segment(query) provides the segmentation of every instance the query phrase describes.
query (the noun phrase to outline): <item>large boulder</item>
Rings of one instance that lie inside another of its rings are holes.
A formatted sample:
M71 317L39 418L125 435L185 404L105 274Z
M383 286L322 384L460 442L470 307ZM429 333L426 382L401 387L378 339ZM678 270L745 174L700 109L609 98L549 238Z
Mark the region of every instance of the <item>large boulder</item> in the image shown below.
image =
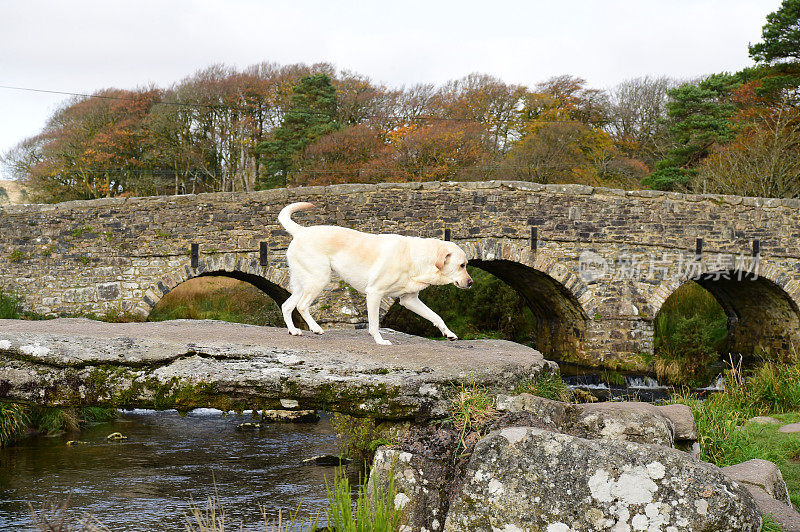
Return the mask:
M556 427L555 431L570 434L588 439L607 439L655 444L679 448L697 454L696 443L698 436L697 428L690 408L685 405L675 405L657 406L642 402L608 402L588 404L571 404L546 399L528 394L520 394L514 396L498 395L497 400L497 410L508 412L530 412L547 423L551 423Z
M418 422L447 417L454 383L469 381L496 393L512 390L520 382L557 370L557 365L529 347L502 340L472 340L456 342L440 342L395 332L384 333L395 343L390 350L377 350L373 339L362 331L334 329L321 336L289 336L284 329L208 320L180 320L140 323L107 323L79 318L63 318L46 321L0 320L0 399L49 406L68 407L95 406L192 409L198 407L213 407L225 410L264 409L303 410L332 410L351 415L397 421L414 420Z
M725 467L721 471L734 480L743 484L759 487L776 500L789 504L790 503L788 491L779 468L773 463L769 461L760 459L752 459L745 462Z
M478 442L467 466L461 487L450 507L445 524L446 531L519 531L536 530L555 532L608 530L612 531L661 530L667 532L690 531L759 531L762 519L753 498L744 488L724 475L716 466L697 460L685 453L664 446L606 439L591 440L529 427L513 427L494 431Z
M667 417L656 411L654 406L647 403L635 402L605 402L600 403L576 405L577 414L569 430L565 431L590 439L600 438L641 443L648 443L672 447L674 443L674 427L672 421Z
M381 447L376 451L369 479L368 493L372 493L375 482L385 491L393 478L395 495L394 501L395 507L401 511L401 530L438 532L442 530L450 502L450 497L457 459L455 455L460 443L457 431L428 427L414 427L408 432L409 438L395 448Z
M750 492L757 504L762 514L769 514L782 529L788 531L800 531L800 514L790 501L788 491L779 468L770 461L758 459L752 459L742 463L722 468L723 473L741 484Z

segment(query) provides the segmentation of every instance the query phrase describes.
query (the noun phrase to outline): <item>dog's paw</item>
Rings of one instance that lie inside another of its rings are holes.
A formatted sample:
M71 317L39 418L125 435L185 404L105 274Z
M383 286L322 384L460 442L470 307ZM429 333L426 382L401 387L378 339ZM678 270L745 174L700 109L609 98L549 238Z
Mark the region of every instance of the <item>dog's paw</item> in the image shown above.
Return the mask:
M325 333L325 330L320 327L319 327L312 329L312 332L316 334L321 335Z
M375 340L378 345L392 345L392 344L389 340L381 339L375 339Z
M302 335L302 331L299 329L295 328L293 329L289 329L288 331L290 335L296 336L300 336Z
M453 341L458 340L458 338L456 334L449 330L444 332L444 335L448 340Z

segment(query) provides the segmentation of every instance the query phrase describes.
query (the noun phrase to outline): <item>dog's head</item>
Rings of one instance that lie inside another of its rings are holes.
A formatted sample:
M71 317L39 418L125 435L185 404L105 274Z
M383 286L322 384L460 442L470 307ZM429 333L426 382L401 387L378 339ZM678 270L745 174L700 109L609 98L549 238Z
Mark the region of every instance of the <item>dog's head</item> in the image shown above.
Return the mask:
M452 283L462 289L466 289L470 288L473 282L466 269L467 262L466 253L457 245L451 242L445 241L438 241L435 266L438 270L441 277L446 280L441 284L447 284Z

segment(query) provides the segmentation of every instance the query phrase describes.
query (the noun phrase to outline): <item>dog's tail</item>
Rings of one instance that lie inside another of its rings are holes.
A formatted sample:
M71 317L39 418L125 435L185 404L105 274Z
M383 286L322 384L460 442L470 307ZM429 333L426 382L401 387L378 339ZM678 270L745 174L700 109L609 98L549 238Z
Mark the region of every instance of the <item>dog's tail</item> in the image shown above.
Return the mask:
M306 202L299 202L297 203L293 203L288 205L281 210L278 216L278 220L285 229L293 236L303 228L291 219L291 216L294 212L314 208L313 204Z

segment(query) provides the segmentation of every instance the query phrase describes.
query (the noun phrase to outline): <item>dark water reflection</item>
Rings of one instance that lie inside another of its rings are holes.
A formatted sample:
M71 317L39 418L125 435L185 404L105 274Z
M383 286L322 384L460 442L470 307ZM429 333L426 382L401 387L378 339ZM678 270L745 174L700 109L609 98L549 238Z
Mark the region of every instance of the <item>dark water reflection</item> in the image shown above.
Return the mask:
M269 515L277 515L278 509L295 509L301 502L305 513L315 513L326 506L325 479L333 479L334 468L303 465L302 460L316 454L335 453L334 437L329 420L325 418L316 424L269 424L257 432L236 431L237 424L252 420L250 416L222 415L218 411L196 410L183 417L176 412L135 411L123 413L118 420L88 427L81 433L49 438L32 438L11 447L0 449L0 531L30 530L29 501L37 508L69 498L70 514L78 516L88 512L113 531L183 530L191 499L201 507L214 492L214 480L231 529L260 530L265 529L259 505L265 506ZM125 441L108 443L105 436L117 431L129 437ZM67 446L65 441L79 438L89 445Z

